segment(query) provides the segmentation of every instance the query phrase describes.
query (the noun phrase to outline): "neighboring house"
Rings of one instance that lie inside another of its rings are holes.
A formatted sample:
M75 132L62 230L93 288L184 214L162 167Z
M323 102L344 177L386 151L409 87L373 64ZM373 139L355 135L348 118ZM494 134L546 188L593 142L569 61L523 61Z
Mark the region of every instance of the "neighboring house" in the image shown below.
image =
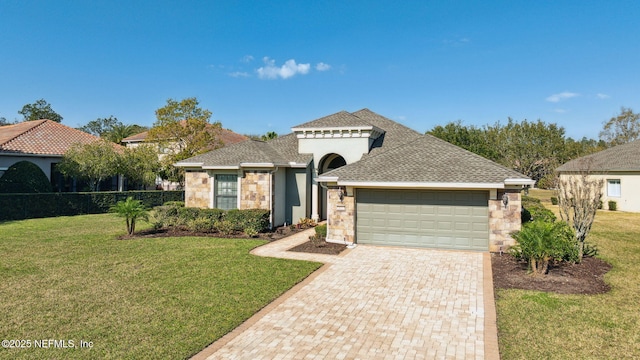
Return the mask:
M29 161L39 166L51 182L55 191L72 191L81 190L73 180L66 181L56 169L56 165L61 161L64 154L72 145L77 143L86 144L98 141L98 137L50 120L33 120L5 126L0 126L0 177L11 165L24 160ZM116 190L118 186L117 176L107 187L111 190Z
M328 225L327 242L352 243L492 251L504 250L515 242L508 234L520 228L521 190L534 182L524 175L429 135L424 135L364 108L354 113L341 112L293 127L292 133L267 142L252 140L233 145L178 162L176 166L186 168L186 205L192 207L232 209L262 208L271 210L272 226L295 223L301 218L326 219Z
M221 128L216 138L221 142L222 146L226 146L250 139L243 135L239 134L227 129ZM147 142L148 131L147 131L133 135L122 140L122 142L126 147L133 148ZM178 188L180 184L174 182L170 182L159 178L156 180L156 184L166 190L174 190ZM158 157L160 159L172 149L160 148L158 150Z
M604 180L603 199L603 206L607 208L609 200L616 201L618 211L640 212L640 139L626 144L620 145L570 161L561 166L557 170L562 181L570 177L588 173L592 177Z

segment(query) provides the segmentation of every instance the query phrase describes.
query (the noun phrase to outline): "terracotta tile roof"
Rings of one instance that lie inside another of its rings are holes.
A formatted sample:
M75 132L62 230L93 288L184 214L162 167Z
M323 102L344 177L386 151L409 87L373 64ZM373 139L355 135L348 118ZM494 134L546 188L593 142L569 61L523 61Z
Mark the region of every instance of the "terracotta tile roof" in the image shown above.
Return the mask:
M227 129L222 128L219 135L221 140L224 145L228 145L233 144L244 141L250 139L243 135L239 134ZM141 142L145 141L148 135L148 131L146 131L141 133L133 135L122 140L122 142L126 143L137 142Z
M84 144L97 141L99 138L90 134L80 131L50 120L34 120L6 126L0 127L0 153L13 153L32 154L53 155L62 156L74 143L80 143Z
M595 171L599 172L614 171L640 171L640 140L636 140L629 143L620 145L592 154L572 160L559 167L557 171L562 172L585 171Z

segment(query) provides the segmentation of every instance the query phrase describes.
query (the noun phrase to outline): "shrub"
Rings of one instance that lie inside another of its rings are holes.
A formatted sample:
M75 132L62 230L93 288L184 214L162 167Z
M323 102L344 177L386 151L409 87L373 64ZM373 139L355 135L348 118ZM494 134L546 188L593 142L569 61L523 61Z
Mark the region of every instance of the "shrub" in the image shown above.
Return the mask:
M522 217L521 219L522 223L526 223L532 221L555 222L557 219L554 213L543 205L539 199L526 196L522 196Z
M315 230L316 236L322 239L326 238L327 232L327 224L323 224L315 227Z
M47 193L52 191L52 187L50 182L45 173L38 166L31 162L27 161L20 161L10 166L0 178L0 193Z
M185 202L183 201L168 201L163 204L165 206L181 207L185 207Z
M263 231L269 227L269 217L270 213L268 210L256 209L247 209L243 210L234 209L228 210L224 216L224 220L232 222L234 231L242 231L246 233L256 234Z
M558 198L556 197L552 197L550 198L552 205L558 205Z
M131 197L128 197L125 201L120 201L110 209L110 211L116 213L118 216L125 217L126 221L128 235L132 235L135 231L136 221L139 219L147 220L149 215L148 211L145 207L140 200L135 200Z
M297 225L298 225L298 228L307 228L314 227L316 226L316 222L314 220L307 218L300 218Z
M200 209L199 216L200 217L206 218L213 222L214 223L222 219L225 213L225 211L221 209Z
M223 220L219 221L214 224L216 229L222 234L225 235L230 235L234 233L234 228L235 226L231 221L227 220Z
M617 209L617 205L616 201L611 200L609 201L608 202L608 209L611 211L616 211Z
M530 270L534 276L547 274L549 262L553 260L560 261L577 261L577 249L574 232L566 222L560 222L552 223L540 221L533 221L523 225L522 230L511 235L518 243L510 249L511 254L519 258L528 260Z
M188 221L186 225L188 230L194 232L213 232L215 229L215 225L213 221L207 218L203 217L199 217Z
M186 226L189 222L198 218L200 214L200 209L196 208L184 207L177 207L177 218L175 226Z

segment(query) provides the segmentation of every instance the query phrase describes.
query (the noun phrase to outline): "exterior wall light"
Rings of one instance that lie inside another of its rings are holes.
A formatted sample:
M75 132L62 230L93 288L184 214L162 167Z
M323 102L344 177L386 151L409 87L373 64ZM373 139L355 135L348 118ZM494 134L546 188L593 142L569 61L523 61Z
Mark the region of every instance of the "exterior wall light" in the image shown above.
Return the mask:
M505 208L506 208L509 202L509 198L507 193L504 193L502 197L502 202Z

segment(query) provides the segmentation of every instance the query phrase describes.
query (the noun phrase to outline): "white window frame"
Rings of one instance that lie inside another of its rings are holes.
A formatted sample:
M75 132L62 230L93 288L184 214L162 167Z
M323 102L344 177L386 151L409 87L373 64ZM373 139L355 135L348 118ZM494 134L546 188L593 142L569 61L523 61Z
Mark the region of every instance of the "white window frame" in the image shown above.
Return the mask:
M219 184L224 181L218 180L222 177L226 177L230 176L235 178L234 181L236 185L235 188L235 194L234 207L229 209L237 209L238 207L239 188L238 183L238 174L214 174L213 191L213 208L221 208L218 203L218 198L221 197L232 198L230 197L234 195L218 195ZM225 210L230 210L228 209L222 209ZM228 182L231 183L231 181Z
M620 179L607 179L607 196L610 197L615 197L617 198L621 197L621 183Z

